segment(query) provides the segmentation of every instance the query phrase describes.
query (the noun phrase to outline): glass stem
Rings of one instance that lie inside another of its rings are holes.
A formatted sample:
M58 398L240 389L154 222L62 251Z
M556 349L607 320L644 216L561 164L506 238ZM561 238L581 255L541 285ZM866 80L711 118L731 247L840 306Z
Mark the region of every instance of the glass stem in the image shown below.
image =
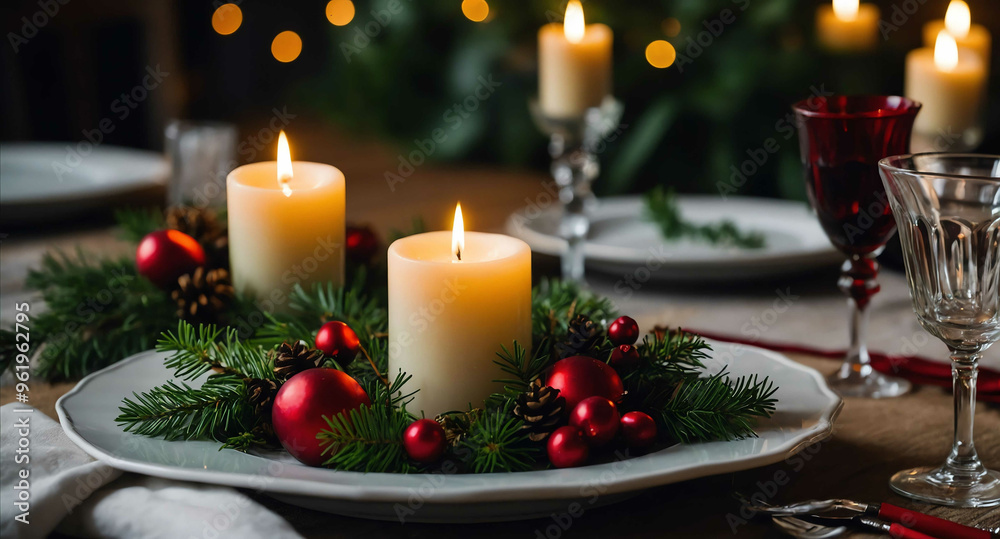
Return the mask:
M863 377L871 373L872 369L866 344L869 319L868 307L872 296L880 290L877 280L879 267L874 255L861 256L854 255L844 263L841 269L841 276L838 283L841 290L848 296L851 311L850 332L850 348L841 369L841 374L844 378L852 371Z
M557 145L553 143L550 147L566 151L560 155L553 154L552 173L559 187L559 196L563 211L560 226L560 235L567 243L567 249L561 259L562 276L564 280L583 284L585 263L584 249L590 226L590 221L587 212L587 203L591 195L591 183L598 174L598 160L583 144L574 144L567 149L564 144Z
M951 349L953 379L954 409L954 437L952 450L942 469L960 481L976 482L986 471L977 454L974 444L973 436L976 401L976 386L980 353Z

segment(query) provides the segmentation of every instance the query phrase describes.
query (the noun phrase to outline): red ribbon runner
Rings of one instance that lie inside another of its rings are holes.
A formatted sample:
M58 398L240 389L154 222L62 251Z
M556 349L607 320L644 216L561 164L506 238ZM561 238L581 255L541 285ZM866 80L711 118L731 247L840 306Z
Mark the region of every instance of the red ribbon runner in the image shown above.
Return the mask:
M919 385L932 385L951 388L952 380L951 364L914 356L889 355L878 352L869 352L872 365L875 370L889 375L901 377ZM779 352L804 354L837 360L841 360L847 352L827 350L785 343L749 340L686 328L684 329L709 339L759 347ZM1000 373L996 370L980 367L977 386L977 398L982 402L1000 403Z

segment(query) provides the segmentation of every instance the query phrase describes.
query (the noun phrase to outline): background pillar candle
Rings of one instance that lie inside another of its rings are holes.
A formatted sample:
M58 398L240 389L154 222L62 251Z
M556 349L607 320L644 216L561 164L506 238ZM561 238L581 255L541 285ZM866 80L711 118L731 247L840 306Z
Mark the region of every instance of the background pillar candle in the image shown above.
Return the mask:
M567 6L566 23L551 23L543 26L538 33L539 53L539 105L543 113L554 118L575 118L582 117L587 108L599 106L604 98L611 94L612 46L613 33L608 26L601 24L585 25L582 8L577 0L572 0Z
M821 5L817 8L816 19L816 29L818 42L827 50L839 52L865 51L875 49L879 39L878 24L880 13L878 7L870 3L859 4L857 0L833 0L832 4Z

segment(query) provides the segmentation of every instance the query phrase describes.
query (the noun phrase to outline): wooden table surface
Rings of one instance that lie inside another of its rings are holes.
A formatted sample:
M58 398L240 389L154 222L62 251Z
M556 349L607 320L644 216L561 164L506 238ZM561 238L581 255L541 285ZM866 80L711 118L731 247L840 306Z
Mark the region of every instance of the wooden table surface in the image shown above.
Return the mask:
M433 537L448 536L552 538L565 537L782 537L771 525L747 515L731 497L734 490L749 495L761 493L774 503L816 498L845 497L861 501L888 502L973 525L1000 529L1000 509L953 509L914 503L890 493L886 480L899 469L941 463L950 447L952 428L951 393L938 388L921 387L902 397L885 400L847 399L830 438L781 463L753 470L693 480L649 491L621 503L588 511L580 518L555 517L529 521L475 525L441 525L384 523L325 514L290 506L258 493L250 493L257 501L285 517L303 535L321 537ZM395 167L396 153L377 145L349 140L314 125L314 135L300 150L297 158L337 163L348 177L348 220L371 223L381 232L406 226L412 216L423 215L431 228L447 228L455 200L461 200L469 228L484 230L499 228L508 214L547 189L550 179L536 172L425 165L392 191L383 176ZM23 293L23 274L47 248L73 248L77 245L110 253L127 249L104 224L15 231L3 240L0 256L4 308ZM1000 408L980 404L976 419L976 443L983 460L993 468L1000 468ZM34 382L31 403L54 418L54 401L74 385L70 383L50 385ZM838 367L834 361L793 354L795 360L826 373ZM552 261L535 257L535 267L545 274L556 269ZM9 386L0 388L0 404L13 400ZM653 286L642 294L658 294Z

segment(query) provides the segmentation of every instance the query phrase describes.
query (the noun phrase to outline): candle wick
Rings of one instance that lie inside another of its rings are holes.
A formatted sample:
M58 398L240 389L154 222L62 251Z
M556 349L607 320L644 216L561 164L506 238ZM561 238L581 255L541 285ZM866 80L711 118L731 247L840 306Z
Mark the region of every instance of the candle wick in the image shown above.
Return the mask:
M458 261L461 261L461 248L459 247L460 248L456 248L456 256Z

